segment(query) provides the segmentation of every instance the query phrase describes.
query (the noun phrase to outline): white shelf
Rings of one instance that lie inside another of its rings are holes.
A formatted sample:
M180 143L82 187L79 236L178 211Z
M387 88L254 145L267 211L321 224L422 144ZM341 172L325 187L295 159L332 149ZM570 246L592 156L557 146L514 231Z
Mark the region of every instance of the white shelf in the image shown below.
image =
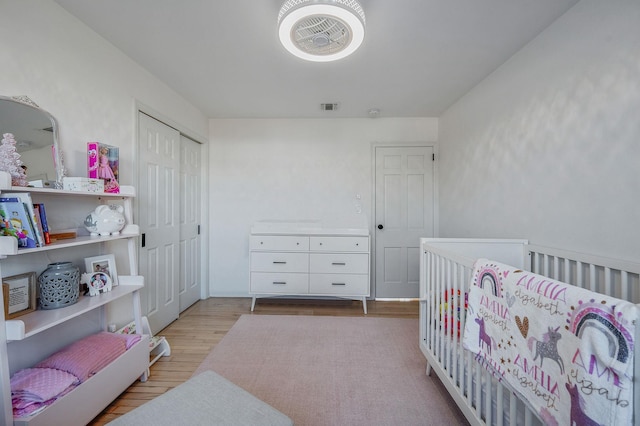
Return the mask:
M17 246L17 240L12 237L0 237L0 256L17 255L32 253L51 250L66 248L91 244L102 243L111 241L139 236L139 227L136 225L127 225L126 233L121 232L119 235L103 236L81 236L71 239L58 240L42 247L28 248L23 248L19 249ZM15 244L1 242L5 239L16 241Z
M136 196L135 187L124 185L120 187L120 193L89 192L83 191L72 191L57 189L43 188L27 187L13 186L6 188L0 187L0 192L26 192L50 195L55 194L67 196L89 196L94 197L117 198L133 198Z
M131 203L131 199L136 196L134 186L120 186L121 192L117 194L77 191L72 191L55 189L11 186L7 187L2 184L2 176L7 174L4 172L0 172L0 193L10 194L14 192L26 192L40 196L73 197L116 200L119 199L125 199L125 219L128 223L121 231L119 235L103 236L97 236L81 235L72 239L59 240L47 245L41 247L29 248L22 248L18 249L17 242L13 237L8 237L0 236L0 259L12 255L18 255L74 247L136 237L140 234L139 225L132 224ZM80 235L86 231L80 227L79 231Z
M22 340L65 322L97 308L143 288L145 284L142 276L119 276L120 285L113 288L112 291L95 296L81 296L76 303L70 306L62 308L50 310L37 310L12 320L5 321L7 341Z

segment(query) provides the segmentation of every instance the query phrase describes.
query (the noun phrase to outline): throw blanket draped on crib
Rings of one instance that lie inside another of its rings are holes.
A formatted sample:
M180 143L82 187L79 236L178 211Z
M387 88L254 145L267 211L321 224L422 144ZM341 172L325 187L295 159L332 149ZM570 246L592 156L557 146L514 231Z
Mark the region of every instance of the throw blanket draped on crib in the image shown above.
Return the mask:
M463 344L501 381L521 396L547 425L630 425L632 421L633 403L632 379L633 375L634 334L639 307L631 303L596 293L486 259L478 259L475 264L469 296Z

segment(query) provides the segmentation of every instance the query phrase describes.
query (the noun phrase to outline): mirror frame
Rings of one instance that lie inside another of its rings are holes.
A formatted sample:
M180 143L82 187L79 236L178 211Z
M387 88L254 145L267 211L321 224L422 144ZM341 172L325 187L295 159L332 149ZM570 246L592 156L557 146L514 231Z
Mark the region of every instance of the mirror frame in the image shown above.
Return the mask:
M58 130L58 123L54 116L47 111L38 106L36 103L27 96L4 96L0 95L0 100L12 102L32 109L48 117L52 124L53 142L53 164L56 176L55 177L55 182L52 189L62 189L62 183L65 173L62 154L59 143Z

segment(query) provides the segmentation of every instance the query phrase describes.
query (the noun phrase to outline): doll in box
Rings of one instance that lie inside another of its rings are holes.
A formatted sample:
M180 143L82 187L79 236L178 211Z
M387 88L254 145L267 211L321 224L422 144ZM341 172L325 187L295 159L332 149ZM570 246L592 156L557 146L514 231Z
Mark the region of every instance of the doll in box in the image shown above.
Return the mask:
M109 161L108 152L108 148L104 147L100 147L100 152L98 166L98 177L103 179L110 180L117 180L110 166Z

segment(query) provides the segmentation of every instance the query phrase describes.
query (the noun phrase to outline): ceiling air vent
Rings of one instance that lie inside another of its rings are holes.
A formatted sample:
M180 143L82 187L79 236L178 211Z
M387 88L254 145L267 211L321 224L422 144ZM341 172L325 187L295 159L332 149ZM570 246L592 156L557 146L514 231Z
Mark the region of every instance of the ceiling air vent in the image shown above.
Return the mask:
M336 103L322 103L321 105L321 109L324 111L333 111L337 110L338 106L338 104Z

